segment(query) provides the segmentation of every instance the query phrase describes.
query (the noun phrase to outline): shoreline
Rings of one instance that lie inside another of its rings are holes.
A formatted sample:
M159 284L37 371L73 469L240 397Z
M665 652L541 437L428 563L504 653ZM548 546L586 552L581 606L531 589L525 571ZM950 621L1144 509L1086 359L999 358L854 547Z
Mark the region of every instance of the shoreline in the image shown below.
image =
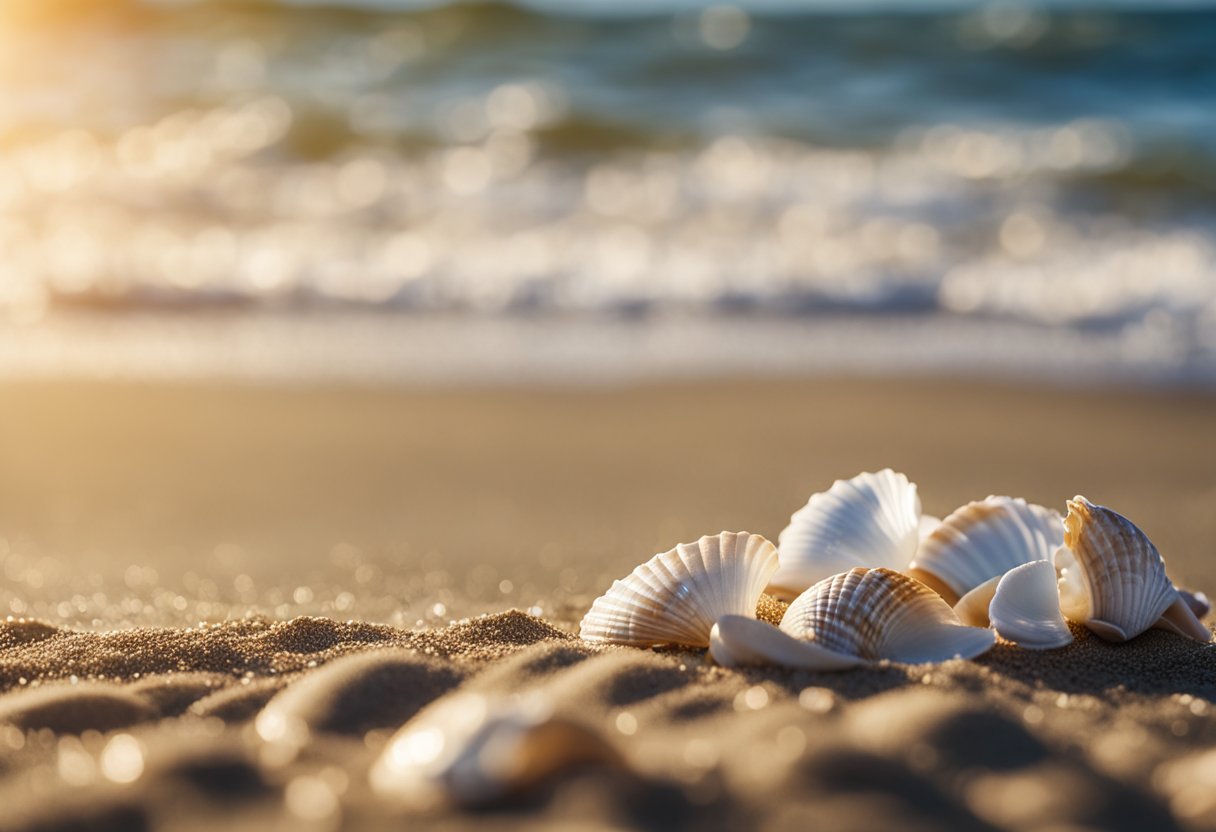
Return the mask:
M421 314L408 311L346 310L260 311L220 310L131 310L116 314L98 310L34 310L28 324L0 321L0 380L21 381L68 379L304 386L606 389L672 382L895 377L1100 389L1216 390L1216 352L1196 335L1171 337L1133 327L1044 327L1014 320L895 310L877 314L842 311L797 315L695 310L610 313Z

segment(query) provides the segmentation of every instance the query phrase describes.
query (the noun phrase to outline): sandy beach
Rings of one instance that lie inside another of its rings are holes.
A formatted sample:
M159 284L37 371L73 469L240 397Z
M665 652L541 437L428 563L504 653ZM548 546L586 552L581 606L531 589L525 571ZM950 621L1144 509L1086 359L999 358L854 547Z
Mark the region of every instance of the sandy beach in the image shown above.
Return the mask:
M591 390L377 390L26 382L0 386L0 523L6 577L1 596L12 618L0 628L0 785L7 829L383 828L391 824L427 828L1206 829L1216 827L1216 652L1157 630L1124 645L1105 644L1077 627L1073 646L1044 654L1001 644L980 659L929 666L886 666L835 673L720 669L697 650L598 647L577 640L577 621L597 594L654 552L718 529L746 529L774 537L810 493L858 471L893 465L918 483L926 511L939 514L989 493L1013 493L1054 507L1078 492L1128 513L1155 539L1178 583L1212 592L1210 553L1216 548L1214 399L1201 394L1086 391L923 381L823 380L701 383ZM473 807L404 805L370 788L368 772L396 729L426 708L458 696L535 695L578 732L575 756L558 741L549 751L559 764L521 794ZM291 724L290 742L265 726Z

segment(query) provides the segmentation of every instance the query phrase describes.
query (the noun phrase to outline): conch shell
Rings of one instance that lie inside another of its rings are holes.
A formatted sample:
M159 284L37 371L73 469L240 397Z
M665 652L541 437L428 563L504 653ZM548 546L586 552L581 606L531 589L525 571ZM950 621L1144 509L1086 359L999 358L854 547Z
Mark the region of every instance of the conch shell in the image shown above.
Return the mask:
M1068 502L1065 543L1055 554L1054 562L1059 574L1059 594L1061 609L1068 618L1082 623L1100 637L1109 641L1126 641L1153 627L1166 629L1202 642L1211 641L1211 633L1198 619L1166 575L1164 562L1156 547L1134 523L1116 512L1094 504L1079 495Z
M696 543L686 543L651 558L625 578L614 582L609 591L596 600L580 624L580 636L586 640L643 647L664 644L675 644L700 647L709 646L712 626L723 615L755 617L758 600L779 564L776 547L762 536L743 532L723 532L718 535L701 537Z
M848 480L837 480L829 490L812 495L805 506L792 515L790 522L779 536L780 567L772 579L768 591L779 598L788 599L798 595L819 581L854 567L885 567L898 570L905 568L917 550L922 522L920 501L916 486L903 474L886 469L873 473L862 473Z

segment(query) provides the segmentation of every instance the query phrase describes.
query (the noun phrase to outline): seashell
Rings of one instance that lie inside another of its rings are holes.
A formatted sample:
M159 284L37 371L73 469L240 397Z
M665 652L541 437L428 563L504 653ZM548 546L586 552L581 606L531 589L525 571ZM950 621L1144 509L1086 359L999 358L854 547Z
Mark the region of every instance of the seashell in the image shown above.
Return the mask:
M580 624L580 636L586 640L645 647L664 643L708 647L712 625L724 614L754 617L761 594L778 565L776 546L758 534L724 532L715 536L707 536L655 556L621 580L615 581L609 591L596 600Z
M852 668L865 662L859 656L849 655L825 649L814 642L797 639L767 622L742 616L728 615L720 618L713 626L710 639L710 654L717 663L725 667L759 666L772 665L805 670L834 670Z
M1063 526L1058 512L1019 499L1002 496L991 496L984 500L969 503L952 512L921 544L906 572L936 590L951 604L986 581L1004 574L1014 567L1036 560L1048 560L1063 541Z
M812 495L806 505L792 515L790 522L779 536L780 567L767 589L771 594L788 599L796 596L819 581L856 567L905 568L917 550L921 526L920 502L916 486L904 475L885 469L875 473L862 473L849 480L837 480L828 491Z
M565 769L588 762L624 766L618 751L593 729L576 721L554 716L551 698L538 694L516 699L465 692L440 699L408 722L394 735L369 772L370 784L379 795L415 810L430 810L452 805L468 808L489 805L524 792Z
M871 661L888 660L906 663L938 662L958 657L971 658L984 652L993 645L995 638L992 630L964 626L949 605L936 593L915 579L886 568L855 568L819 582L792 603L781 623L781 630L797 639L807 640L835 653Z
M1049 561L1036 560L1013 568L1000 578L990 604L989 615L993 628L1003 638L1025 648L1034 649L1050 649L1066 646L1074 639L1061 613L1055 569Z
M1146 535L1128 519L1107 508L1095 505L1080 495L1068 502L1065 543L1055 554L1054 561L1059 573L1059 593L1061 609L1067 617L1080 622L1100 637L1110 641L1126 641L1153 627L1166 629L1202 642L1210 641L1212 635L1197 618L1166 575L1163 558Z
M1202 591L1194 591L1178 588L1179 594L1190 610L1194 614L1196 618L1201 619L1207 616L1211 611L1212 606L1208 597Z
M991 626L989 608L999 583L1003 575L998 575L984 582L967 593L952 607L962 623L972 626L983 627Z
M935 516L925 514L921 516L918 525L918 536L920 541L922 541L931 535L943 521L942 519Z

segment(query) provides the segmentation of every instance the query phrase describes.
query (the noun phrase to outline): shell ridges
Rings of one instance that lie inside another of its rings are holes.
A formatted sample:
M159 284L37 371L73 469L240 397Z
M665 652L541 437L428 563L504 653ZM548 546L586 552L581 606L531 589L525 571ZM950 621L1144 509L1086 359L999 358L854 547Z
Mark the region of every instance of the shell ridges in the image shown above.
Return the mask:
M1157 625L1202 641L1210 640L1210 633L1195 618L1167 576L1163 559L1148 537L1132 521L1112 510L1095 504L1079 495L1068 502L1065 543L1054 555L1055 565L1060 572L1059 587L1061 608L1068 617L1083 623L1098 636L1111 641L1126 641ZM1178 623L1163 617L1168 612L1179 617Z
M971 658L984 652L993 645L995 637L990 630L963 625L950 607L940 596L918 581L893 570L881 567L872 569L855 568L819 582L796 599L782 620L781 629L795 638L809 640L831 651L872 661L887 660L908 663L938 662L954 658Z
M704 647L709 645L710 630L719 617L730 614L754 617L758 600L778 564L776 547L762 536L741 532L722 532L656 555L622 579L615 581L610 589L595 601L580 625L580 636L586 640L645 647L664 643Z
M838 480L826 491L813 494L806 504L794 514L778 539L781 565L768 590L777 597L792 598L819 581L854 567L875 567L904 568L916 552L921 524L920 501L916 486L903 474L884 469L877 472L860 474L848 480Z
M1020 499L1003 496L990 496L984 500L971 502L955 510L922 542L908 571L941 592L949 603L954 603L976 587L1023 564L1038 560L1048 561L1063 541L1064 529L1058 512Z

